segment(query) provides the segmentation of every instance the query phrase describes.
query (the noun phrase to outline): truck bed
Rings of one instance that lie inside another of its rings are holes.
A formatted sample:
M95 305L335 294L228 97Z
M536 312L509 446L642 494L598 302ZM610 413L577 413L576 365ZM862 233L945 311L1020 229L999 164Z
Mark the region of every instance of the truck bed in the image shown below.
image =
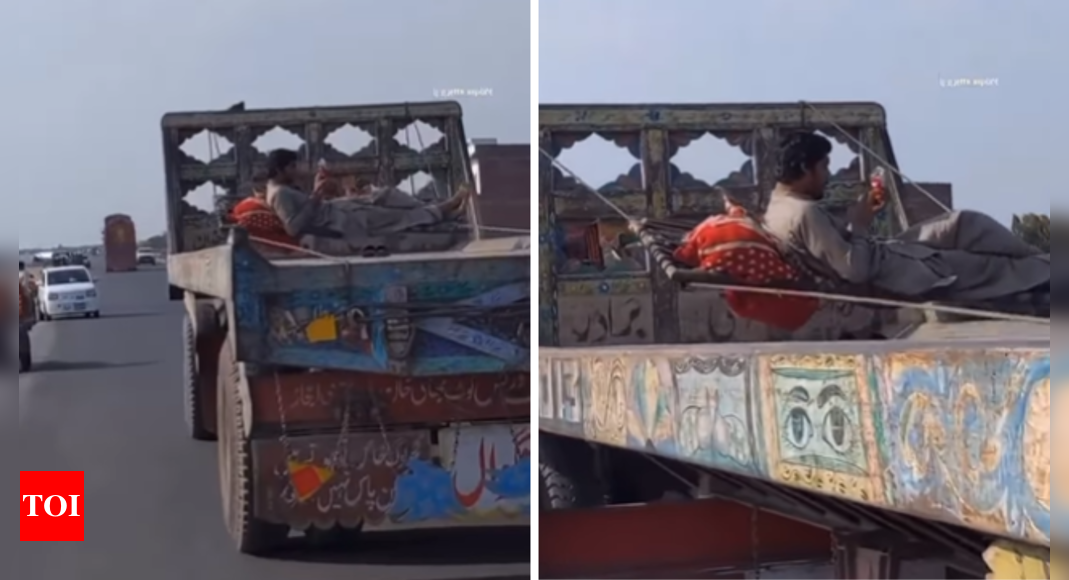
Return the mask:
M908 340L872 342L691 345L600 348L540 349L541 395L540 428L548 432L689 463L699 468L765 481L783 488L798 489L1042 546L1050 546L1050 325L983 322L924 327Z
M529 369L529 241L525 238L472 241L454 251L374 257L264 259L252 246L242 231L236 229L227 245L168 257L170 283L200 297L220 299L226 303L240 361L274 366L362 371L414 376L521 371Z

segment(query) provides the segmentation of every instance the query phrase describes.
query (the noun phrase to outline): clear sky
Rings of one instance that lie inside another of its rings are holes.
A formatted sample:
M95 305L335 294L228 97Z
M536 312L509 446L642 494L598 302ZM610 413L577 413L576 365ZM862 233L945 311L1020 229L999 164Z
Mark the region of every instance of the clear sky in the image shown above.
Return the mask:
M0 151L11 178L0 194L17 211L5 214L3 240L11 240L15 216L20 246L98 243L105 214L132 214L143 237L164 231L164 186L159 119L166 112L225 108L244 99L250 108L433 100L435 89L491 89L493 96L463 98L468 137L494 137L504 142L530 142L530 4L523 0L390 0L41 0L6 4L0 29L0 64L5 72L0 107L4 114Z
M888 110L890 132L903 174L918 181L950 181L954 185L957 207L984 210L1007 222L1013 212L1049 212L1054 190L1065 190L1066 137L1069 133L1069 67L1068 4L1047 0L988 2L972 0L896 0L889 2L841 0L541 0L539 6L539 101L546 103L878 101ZM627 155L590 145L585 151L577 147L561 160L587 181L600 185L626 170ZM724 177L739 165L740 155L723 154L710 162L689 158L685 169L701 177ZM997 79L997 85L984 88L943 88L940 82L963 77Z

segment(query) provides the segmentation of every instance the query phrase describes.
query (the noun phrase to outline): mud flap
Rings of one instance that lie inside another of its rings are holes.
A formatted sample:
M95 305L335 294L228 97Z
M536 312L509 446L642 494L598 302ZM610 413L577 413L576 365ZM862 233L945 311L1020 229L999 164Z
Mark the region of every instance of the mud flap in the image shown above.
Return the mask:
M215 426L216 408L215 391L216 387L219 352L227 330L219 323L218 305L207 301L193 301L191 307L187 306L187 313L184 318L183 329L183 348L184 352L183 381L185 416L188 431L193 440L206 441L216 441ZM192 308L192 314L188 313L188 308Z

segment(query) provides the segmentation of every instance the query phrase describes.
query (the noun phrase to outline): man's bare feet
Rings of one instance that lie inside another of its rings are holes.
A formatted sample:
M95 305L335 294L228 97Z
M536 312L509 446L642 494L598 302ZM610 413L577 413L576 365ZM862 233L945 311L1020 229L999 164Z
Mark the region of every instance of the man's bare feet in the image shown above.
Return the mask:
M464 209L473 192L472 188L467 185L463 185L453 197L441 203L436 206L444 215L454 217Z

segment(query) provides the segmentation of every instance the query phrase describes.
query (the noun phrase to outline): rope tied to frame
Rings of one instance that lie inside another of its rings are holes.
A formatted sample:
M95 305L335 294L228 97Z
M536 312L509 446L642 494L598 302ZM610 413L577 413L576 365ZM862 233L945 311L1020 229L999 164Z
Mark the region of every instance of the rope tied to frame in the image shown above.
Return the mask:
M884 307L919 310L945 314L995 320L1050 325L1050 320L1046 318L937 304L925 304L893 299L859 296L829 292L772 288L740 284L718 283L689 283L687 287L714 290L723 293L748 293L805 299L816 299L841 302L873 307ZM589 184L544 148L540 146L538 150L540 155L625 221L633 231L637 231L644 226L640 219L628 213L606 196ZM862 150L903 179L907 179L896 167L836 123L828 121L828 125L840 132ZM931 193L910 180L915 187L946 212L951 210ZM818 114L822 113L810 103L803 101L801 106Z

